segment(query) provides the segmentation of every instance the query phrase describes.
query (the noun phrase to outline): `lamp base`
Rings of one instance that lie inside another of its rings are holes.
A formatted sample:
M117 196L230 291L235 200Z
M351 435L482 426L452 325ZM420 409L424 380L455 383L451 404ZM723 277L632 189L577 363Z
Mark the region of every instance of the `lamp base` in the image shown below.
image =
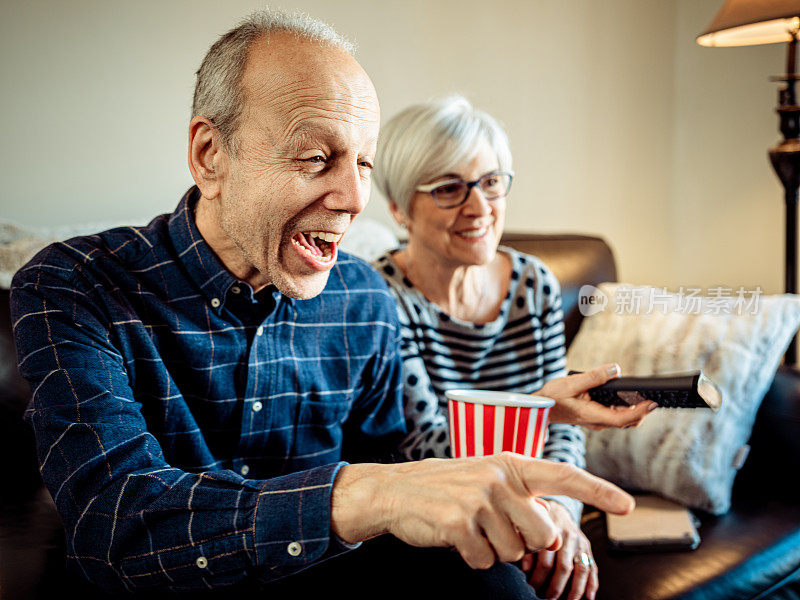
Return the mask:
M800 185L800 108L797 104L795 87L798 77L796 65L797 31L792 31L792 40L788 43L786 73L781 79L787 83L779 91L779 105L777 109L780 119L780 130L784 138L780 143L769 151L770 161L784 189L786 211L785 234L785 292L793 294L797 294L797 223L798 189ZM796 334L790 343L785 356L785 363L794 366L796 362Z
M798 188L800 188L800 138L784 139L780 144L769 151L770 160L784 188L785 206L786 213L785 224L785 269L784 276L786 293L797 294L797 266ZM784 357L785 364L793 366L796 364L796 334L792 339ZM785 111L782 106L778 111L783 119L785 112L793 112L795 117L800 114L800 110ZM800 107L790 107L795 110Z

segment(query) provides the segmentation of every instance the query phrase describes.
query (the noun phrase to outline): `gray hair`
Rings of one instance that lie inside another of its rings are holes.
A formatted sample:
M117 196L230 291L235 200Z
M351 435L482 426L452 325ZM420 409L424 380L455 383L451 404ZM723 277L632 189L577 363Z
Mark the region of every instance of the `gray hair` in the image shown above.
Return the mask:
M244 103L241 81L251 45L262 36L277 32L286 32L305 40L342 49L352 55L355 50L355 44L338 33L329 25L300 12L289 13L268 9L251 13L235 27L223 35L211 46L198 70L192 108L192 117L200 115L210 119L219 131L223 145L230 154L235 155L237 150L236 134Z
M390 202L395 202L406 215L416 187L468 163L477 153L479 143L483 140L487 141L495 152L501 170L511 170L512 159L507 136L500 124L486 112L474 108L467 99L458 94L409 107L392 118L382 127L377 149L373 178L378 188Z

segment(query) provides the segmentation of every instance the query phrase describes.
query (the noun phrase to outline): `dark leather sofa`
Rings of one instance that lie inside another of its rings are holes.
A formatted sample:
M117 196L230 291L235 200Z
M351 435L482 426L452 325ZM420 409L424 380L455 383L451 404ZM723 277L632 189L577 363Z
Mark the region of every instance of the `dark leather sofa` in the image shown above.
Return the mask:
M800 471L800 371L781 366L760 409L751 440L751 454L735 482L733 506L728 514L718 517L701 514L701 544L697 550L625 555L609 552L606 541L604 516L586 506L583 529L591 540L600 572L599 599L632 600L767 599L800 600ZM66 593L86 600L98 596L88 585L64 572L62 529L49 496L39 479L31 432L21 419L30 391L17 372L8 307L8 292L0 289L0 456L3 478L0 487L0 598L5 600L55 597ZM582 317L576 307L579 286L616 280L616 267L610 247L600 238L574 235L507 234L502 242L540 257L550 266L562 284L567 340L574 338Z

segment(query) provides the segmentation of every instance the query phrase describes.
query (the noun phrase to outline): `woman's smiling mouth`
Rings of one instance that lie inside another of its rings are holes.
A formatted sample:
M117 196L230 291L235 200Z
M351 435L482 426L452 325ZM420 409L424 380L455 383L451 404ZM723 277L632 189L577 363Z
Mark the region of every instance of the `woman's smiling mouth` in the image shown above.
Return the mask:
M469 228L458 231L454 234L463 239L470 241L475 241L480 239L487 235L490 231L493 223L488 223L481 227L477 227Z

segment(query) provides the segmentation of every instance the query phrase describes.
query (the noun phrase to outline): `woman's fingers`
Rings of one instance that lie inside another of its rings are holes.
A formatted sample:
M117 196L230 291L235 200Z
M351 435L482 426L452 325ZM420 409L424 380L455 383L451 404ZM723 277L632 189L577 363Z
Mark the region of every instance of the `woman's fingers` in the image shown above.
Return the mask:
M593 600L595 594L597 589L597 568L592 555L590 543L581 533L581 542L578 546L576 556L584 552L589 558L588 565L580 561L573 563L572 582L568 596L568 600L579 600L584 596L590 600Z
M573 561L575 556L578 551L577 537L573 532L569 532L565 537L562 547L556 555L552 577L547 592L547 598L556 598L560 597L571 575L574 578L580 576ZM581 588L585 587L585 576L584 579L584 584Z
M601 385L621 375L621 367L616 363L608 363L584 372L574 374L563 378L563 387L560 391L565 394L565 397L574 397L590 389Z
M527 574L531 570L533 566L534 560L534 553L529 552L524 555L520 565L520 570Z
M536 554L536 565L530 575L529 580L528 580L531 586L538 590L542 587L547 580L553 567L556 553L548 550L542 550Z
M607 407L596 402L588 401L580 409L582 418L585 422L586 426L599 428L608 427L616 427L620 428L639 425L651 411L658 407L656 403L647 401L628 406L621 406Z
M597 592L599 588L599 581L598 568L595 563L590 571L585 591L585 597L589 600L594 600Z

